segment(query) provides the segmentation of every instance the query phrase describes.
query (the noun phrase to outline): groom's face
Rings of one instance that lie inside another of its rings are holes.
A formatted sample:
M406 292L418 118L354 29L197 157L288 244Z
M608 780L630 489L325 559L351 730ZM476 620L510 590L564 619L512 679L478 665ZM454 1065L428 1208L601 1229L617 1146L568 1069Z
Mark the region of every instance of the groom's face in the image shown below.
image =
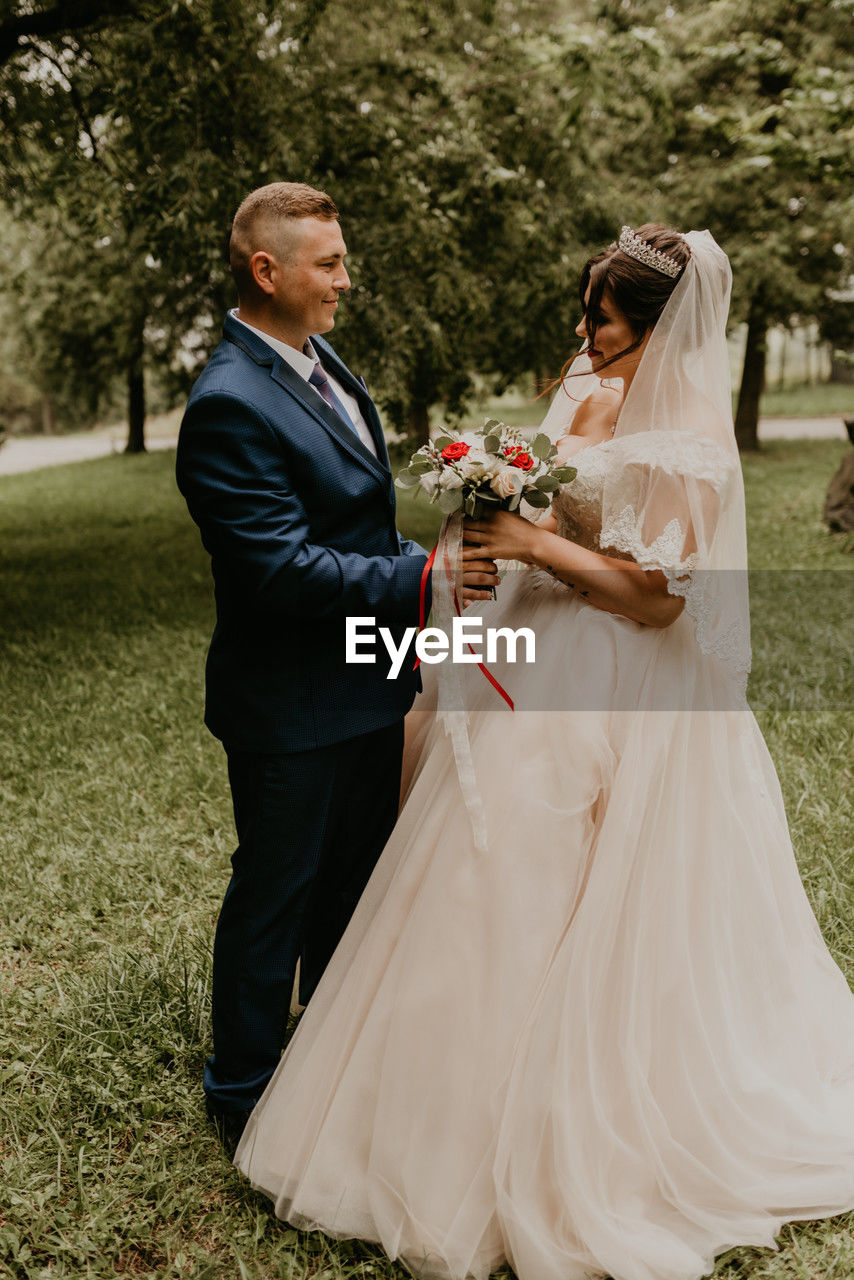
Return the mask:
M350 288L350 280L344 264L347 251L339 222L314 218L290 219L285 230L281 257L277 264L274 294L277 310L289 330L307 338L312 334L324 334L333 328L340 295Z

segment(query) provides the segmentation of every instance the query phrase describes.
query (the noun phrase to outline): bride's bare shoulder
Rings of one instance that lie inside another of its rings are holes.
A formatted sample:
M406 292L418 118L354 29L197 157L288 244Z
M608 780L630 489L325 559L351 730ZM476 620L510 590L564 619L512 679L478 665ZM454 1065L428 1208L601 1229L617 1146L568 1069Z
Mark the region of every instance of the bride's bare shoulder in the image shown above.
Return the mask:
M621 402L621 394L613 388L600 384L582 401L575 413L570 434L574 436L593 437L597 438L609 435L614 424Z

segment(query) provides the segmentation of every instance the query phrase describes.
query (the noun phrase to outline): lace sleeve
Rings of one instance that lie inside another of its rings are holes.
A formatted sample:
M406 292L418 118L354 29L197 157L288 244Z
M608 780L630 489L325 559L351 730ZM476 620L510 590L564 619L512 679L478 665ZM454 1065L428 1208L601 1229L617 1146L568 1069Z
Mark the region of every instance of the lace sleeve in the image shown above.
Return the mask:
M695 621L698 642L703 652L722 658L746 673L750 664L743 546L727 546L722 539L724 529L731 538L731 521L722 522L719 517L726 506L732 507L733 489L742 485L738 458L701 434L654 431L628 436L614 442L613 458L603 488L600 547L625 553L644 569L664 572L670 593L684 598L687 612Z
M726 453L705 437L651 431L645 435L629 436L614 442L612 462L604 488L600 546L629 554L641 567L683 574L695 567L700 542L713 537L722 495L733 479L733 461Z

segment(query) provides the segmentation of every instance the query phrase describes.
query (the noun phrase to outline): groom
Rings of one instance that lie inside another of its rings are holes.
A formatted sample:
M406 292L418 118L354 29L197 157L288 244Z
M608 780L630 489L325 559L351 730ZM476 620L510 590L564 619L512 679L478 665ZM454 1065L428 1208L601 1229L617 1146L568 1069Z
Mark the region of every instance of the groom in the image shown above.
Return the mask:
M240 305L225 318L224 337L191 392L178 443L177 480L212 560L217 616L206 667L206 725L225 747L238 841L213 947L213 1052L203 1076L207 1108L227 1146L234 1144L281 1054L298 959L301 1003L307 1002L344 930L396 819L405 715L420 684L408 662L395 680L387 680L388 665L346 665L344 640L346 615L372 616L401 642L405 626L417 623L425 550L396 532L393 480L378 414L361 377L356 379L321 336L333 328L340 299L350 286L337 210L330 197L303 184L274 183L250 193L234 216L229 256ZM495 580L493 564L472 562L464 578L466 599L484 598Z

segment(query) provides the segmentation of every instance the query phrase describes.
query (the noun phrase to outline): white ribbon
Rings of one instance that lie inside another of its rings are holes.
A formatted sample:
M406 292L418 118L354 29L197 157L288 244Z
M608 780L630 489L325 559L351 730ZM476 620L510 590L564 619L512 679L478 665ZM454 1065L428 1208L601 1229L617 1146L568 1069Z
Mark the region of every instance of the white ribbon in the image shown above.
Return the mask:
M485 809L477 781L468 729L469 715L465 706L462 683L458 667L450 655L439 667L437 713L451 741L461 790L471 824L475 847L480 852L487 851L487 830ZM461 511L445 517L440 533L431 577L433 610L435 623L447 636L452 634L454 616L461 611L462 591L461 557L463 520ZM460 608L455 608L455 596Z

